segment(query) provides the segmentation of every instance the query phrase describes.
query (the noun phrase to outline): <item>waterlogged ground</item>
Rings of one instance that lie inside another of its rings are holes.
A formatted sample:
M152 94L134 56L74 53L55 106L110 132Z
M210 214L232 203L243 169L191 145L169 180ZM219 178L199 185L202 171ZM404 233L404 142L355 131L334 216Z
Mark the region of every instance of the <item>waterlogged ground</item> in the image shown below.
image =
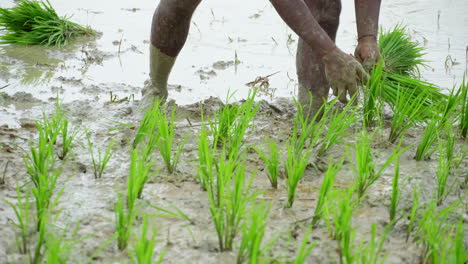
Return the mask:
M13 202L16 198L15 186L27 183L27 177L22 159L37 136L34 122L41 117L43 111L49 113L53 110L56 94L64 101L63 106L72 125L82 132L87 128L96 147L106 148L111 139L115 139L114 154L101 179L95 179L83 133L79 133L72 157L64 167L60 187L64 190L56 211L58 218L54 223L60 227L69 228L79 222L79 236L88 238L75 246L72 255L73 263L82 263L95 253L92 263L128 263L127 255L116 250L115 240L103 247L114 234L114 206L117 190L124 190L129 169L130 141L136 132L120 123L137 125L143 116L138 102L142 85L148 74L148 35L152 13L156 5L155 1L81 1L69 2L54 0L52 4L62 13L73 14L76 21L89 25L102 33L98 38L81 40L66 48L56 49L37 47L0 46L0 183L0 198ZM265 137L271 137L282 144L290 134L295 109L291 98L296 92L297 83L294 71L295 37L281 21L267 1L248 1L208 0L203 2L195 15L189 39L170 78L170 96L178 105L177 138L190 134L176 174L170 175L163 169L146 185L142 200L157 206L169 208L169 201L191 218L192 222L180 219L155 217L152 221L159 228L157 250L167 249L165 263L233 263L236 252L218 253L216 232L210 219L208 198L194 178L197 160L195 135L200 129L200 104L210 112L218 108L219 98L225 99L228 90L237 90L236 99L241 100L247 93L246 82L280 71L269 78L270 87L261 91L262 107L245 139L245 145L262 145ZM459 82L466 71L467 21L465 13L468 8L466 1L401 1L383 2L381 27L388 28L399 22L407 25L413 36L427 48L428 68L421 71L423 78L448 89ZM299 188L293 209L285 209L286 190L283 183L278 190L270 189L262 163L255 153L249 153L247 175L257 171L253 187L263 193L257 199L272 203L265 241L280 237L272 251L273 257L283 262L292 258L306 230L299 220L312 216L324 172L311 166L307 168L304 179ZM391 165L369 191L369 195L357 208L352 225L357 229L356 244L369 238L371 225L375 223L380 231L387 225L393 167ZM411 146L401 157L402 197L399 211L401 215L409 210L413 185L422 187L422 203L429 201L434 193L437 155L430 161L414 162L415 147ZM419 244L405 242L406 218L398 222L385 245L389 263L418 263L421 251ZM23 263L25 256L18 254L12 222L16 220L12 209L4 202L0 202L0 263ZM319 243L308 259L308 263L334 263L338 261L337 242L330 238L323 224L313 231L311 240ZM352 4L344 1L338 40L339 46L352 53L356 37ZM372 144L377 163L382 164L395 148L385 140L390 132L386 129L375 137ZM466 186L455 186L444 205L461 198L465 203L458 212L467 223ZM338 176L336 186L345 188L351 184L353 176L352 166L348 157L343 169ZM409 131L403 145L407 146L418 142L423 128L417 127ZM338 161L346 151L346 143L332 148L328 155ZM468 161L464 161L452 180L462 181L468 170ZM327 158L318 160L314 154L310 159L325 169ZM344 141L352 144L356 130L352 129ZM14 1L3 1L2 7L12 6ZM144 206L145 212L156 213L154 209ZM111 91L117 102L110 104ZM158 157L158 167L163 168L162 160ZM234 63L236 53L240 64ZM459 146L467 143L460 141Z

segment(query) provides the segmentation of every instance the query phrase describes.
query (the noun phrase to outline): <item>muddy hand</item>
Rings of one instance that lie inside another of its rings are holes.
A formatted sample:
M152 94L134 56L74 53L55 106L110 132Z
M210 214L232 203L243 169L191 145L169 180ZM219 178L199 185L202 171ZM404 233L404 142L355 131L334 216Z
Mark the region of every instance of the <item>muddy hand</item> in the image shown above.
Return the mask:
M376 65L379 60L381 55L380 54L377 43L375 37L371 36L366 37L368 38L363 38L358 42L358 46L356 47L355 54L356 59L360 62L367 71L369 71Z
M338 97L339 101L343 103L347 103L346 95L349 93L351 99L357 91L357 80L364 80L367 78L367 74L363 67L356 59L336 48L324 55L322 59L324 64L326 77L333 91L333 94Z

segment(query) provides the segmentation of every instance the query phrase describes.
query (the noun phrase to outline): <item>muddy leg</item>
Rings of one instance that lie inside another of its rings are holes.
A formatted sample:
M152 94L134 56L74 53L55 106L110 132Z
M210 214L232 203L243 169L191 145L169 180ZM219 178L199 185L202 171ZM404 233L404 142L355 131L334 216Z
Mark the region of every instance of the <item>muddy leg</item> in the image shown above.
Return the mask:
M157 98L166 99L168 95L167 88L167 84L168 78L177 56L184 45L188 34L192 15L201 0L161 0L153 16L151 32L150 57L150 79L146 81L142 92L143 98L143 104L147 105Z
M299 84L299 90L298 95L299 103L304 107L304 116L312 118L326 100L329 92L330 87L325 76L324 66L319 55L313 50L301 39L299 39L296 60L296 65ZM339 22L339 17L341 10L341 4L340 0L307 0L306 2L314 16L333 41L335 40ZM310 101L309 93L312 93L312 104Z

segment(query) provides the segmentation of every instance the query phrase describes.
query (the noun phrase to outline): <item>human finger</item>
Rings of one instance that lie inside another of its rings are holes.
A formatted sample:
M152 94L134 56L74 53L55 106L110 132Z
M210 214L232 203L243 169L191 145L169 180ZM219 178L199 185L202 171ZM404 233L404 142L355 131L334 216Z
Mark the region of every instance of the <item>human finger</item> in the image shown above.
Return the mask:
M360 65L359 64L356 68L356 75L361 82L366 82L368 81L370 77L366 70Z

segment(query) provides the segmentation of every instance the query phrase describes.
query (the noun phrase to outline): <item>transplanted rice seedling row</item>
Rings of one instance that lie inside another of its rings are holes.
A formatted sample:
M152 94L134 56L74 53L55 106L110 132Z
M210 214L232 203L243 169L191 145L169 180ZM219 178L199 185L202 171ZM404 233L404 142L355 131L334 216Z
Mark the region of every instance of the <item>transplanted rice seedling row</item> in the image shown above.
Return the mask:
M66 162L65 158L70 151L75 137L77 133L69 131L68 121L63 113L59 99L57 99L55 111L48 118L44 112L42 121L36 121L36 126L38 133L37 143L31 143L29 155L24 157L24 163L29 179L29 184L17 188L17 203L6 202L14 209L17 220L13 225L19 229L19 236L17 239L17 246L20 253L26 255L31 263L42 263L43 260L49 263L53 263L64 262L68 258L70 250L73 244L71 240L65 239L67 231L63 231L60 237L56 236L56 231L52 224L52 218L54 214L54 210L63 191L63 188L59 188L59 178L61 174L63 164L59 166L57 158L58 157ZM61 152L55 150L55 145L60 137L62 145ZM34 233L30 232L32 219L35 221ZM34 199L34 207L30 206L30 198ZM73 236L72 240L76 240L76 236ZM35 214L32 213L34 209Z

